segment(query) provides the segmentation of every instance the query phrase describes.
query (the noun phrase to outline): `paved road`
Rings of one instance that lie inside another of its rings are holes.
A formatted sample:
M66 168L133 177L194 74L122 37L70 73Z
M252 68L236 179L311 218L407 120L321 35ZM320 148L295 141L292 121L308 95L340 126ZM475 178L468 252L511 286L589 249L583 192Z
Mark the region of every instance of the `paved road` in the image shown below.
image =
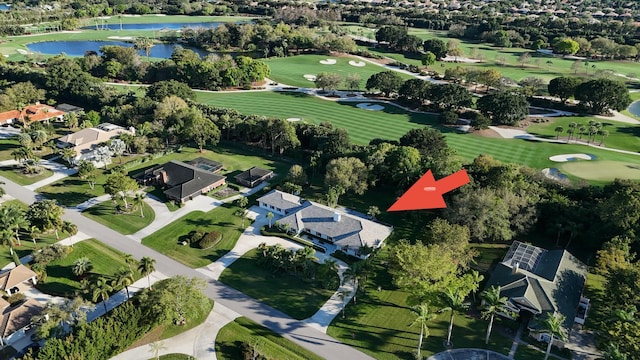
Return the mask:
M103 242L108 245L123 252L132 254L137 259L148 256L156 260L156 270L168 276L182 275L190 277L200 277L208 283L204 292L207 296L234 311L280 334L286 338L327 359L373 359L367 355L317 330L301 321L294 320L285 314L262 303L236 290L210 278L201 273L138 243L119 233L82 215L78 212L73 210L67 210L62 218L71 221L77 225L80 231ZM7 179L0 177L5 183L4 188L7 194L28 204L34 202L39 195Z

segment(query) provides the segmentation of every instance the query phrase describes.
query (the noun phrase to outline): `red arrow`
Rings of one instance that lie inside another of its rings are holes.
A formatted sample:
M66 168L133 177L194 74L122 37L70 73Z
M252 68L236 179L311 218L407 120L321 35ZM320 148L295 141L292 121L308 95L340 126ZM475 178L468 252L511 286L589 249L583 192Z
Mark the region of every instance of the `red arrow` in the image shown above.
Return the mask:
M436 181L430 169L425 175L424 175L401 196L387 211L399 211L429 209L446 208L446 204L443 198L444 194L460 187L470 182L467 172L463 169L451 175Z

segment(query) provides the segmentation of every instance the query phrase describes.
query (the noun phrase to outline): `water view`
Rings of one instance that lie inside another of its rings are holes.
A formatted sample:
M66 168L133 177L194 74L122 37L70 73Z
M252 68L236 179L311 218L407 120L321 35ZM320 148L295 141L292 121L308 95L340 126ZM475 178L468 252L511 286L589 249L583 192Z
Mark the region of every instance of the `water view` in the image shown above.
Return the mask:
M635 101L629 106L628 111L634 115L640 117L640 101Z
M62 53L72 56L84 56L87 51L91 51L100 52L100 47L107 45L111 45L133 47L133 43L121 41L47 41L32 43L26 45L29 51L42 54L55 55ZM163 58L169 58L178 44L157 43L153 47L150 53L150 57ZM209 53L201 49L189 48L201 56L205 56ZM143 56L147 56L142 49L138 53Z
M214 28L223 23L217 22L205 22L183 23L159 23L137 24L122 24L122 27L119 23L113 24L102 24L98 22L97 25L83 27L83 29L96 29L96 28L104 30L178 30L186 27L189 28Z
M0 11L6 11L10 10L10 8L11 6L7 4L0 4Z

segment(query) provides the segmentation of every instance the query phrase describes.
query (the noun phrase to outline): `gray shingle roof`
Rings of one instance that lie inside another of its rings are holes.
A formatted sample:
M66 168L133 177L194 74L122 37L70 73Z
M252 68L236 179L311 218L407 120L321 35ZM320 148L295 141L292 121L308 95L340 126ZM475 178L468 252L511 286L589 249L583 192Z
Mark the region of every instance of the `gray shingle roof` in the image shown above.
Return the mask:
M272 206L281 209L286 213L290 212L292 210L296 209L301 206L301 198L297 196L287 193L275 190L274 190L257 199L258 201Z
M252 183L252 182L260 179L266 176L269 176L273 174L273 171L260 168L256 167L253 167L239 174L234 177L237 181L244 181L248 183Z
M586 278L587 269L585 265L566 250L543 250L538 252L539 259L535 259L536 266L530 270L515 267L510 256L511 249L503 261L496 266L486 286L488 288L494 285L502 287L502 295L510 299L511 303L524 305L537 310L539 314L556 311L566 316L565 326L570 328L573 323ZM521 242L515 241L511 248L521 246ZM533 323L531 327L536 327Z
M225 178L224 177L201 169L186 163L178 161L170 161L161 167L153 172L159 174L164 171L166 175L165 184L172 187L164 192L167 197L180 199L184 199L199 193L203 189Z

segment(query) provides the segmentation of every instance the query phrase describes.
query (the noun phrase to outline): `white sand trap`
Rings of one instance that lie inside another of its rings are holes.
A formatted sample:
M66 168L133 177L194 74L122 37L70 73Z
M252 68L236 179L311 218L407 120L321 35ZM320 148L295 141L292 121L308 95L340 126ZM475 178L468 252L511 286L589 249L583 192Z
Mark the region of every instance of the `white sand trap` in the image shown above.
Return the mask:
M301 118L297 118L293 117L294 118L287 118L286 120L290 122L297 122L302 120Z
M554 168L546 168L542 170L542 172L547 178L558 181L567 181L568 179L566 175L561 173L558 169Z
M125 14L122 16L127 17L140 17L140 15L138 14Z
M585 154L561 154L563 155L558 155L552 156L548 159L555 162L562 162L575 161L579 159L586 160L593 160L597 157L591 155Z
M356 61L358 62L351 60L348 63L353 66L359 67L363 67L367 64L365 62L361 61Z
M98 17L98 19L104 20L108 20L112 18L109 16L100 16L102 17Z
M316 81L316 75L310 74L306 74L302 76L308 81L312 81L312 82Z
M320 60L319 62L324 65L332 65L336 64L337 60L333 59L326 59L324 60Z
M20 54L25 55L29 54L30 53L26 50L22 49L17 49L16 51Z
M154 16L162 16L160 17L165 16L166 16L166 14L157 14Z
M447 55L447 56L442 59L442 61L447 62L469 63L480 63L481 61L482 60L468 58L464 57L455 57Z
M360 103L356 105L359 108L372 111L379 111L384 109L384 106L376 104L368 103Z
M133 40L133 37L131 36L109 36L108 39L121 40Z
M2 55L7 58L10 56L7 54Z

